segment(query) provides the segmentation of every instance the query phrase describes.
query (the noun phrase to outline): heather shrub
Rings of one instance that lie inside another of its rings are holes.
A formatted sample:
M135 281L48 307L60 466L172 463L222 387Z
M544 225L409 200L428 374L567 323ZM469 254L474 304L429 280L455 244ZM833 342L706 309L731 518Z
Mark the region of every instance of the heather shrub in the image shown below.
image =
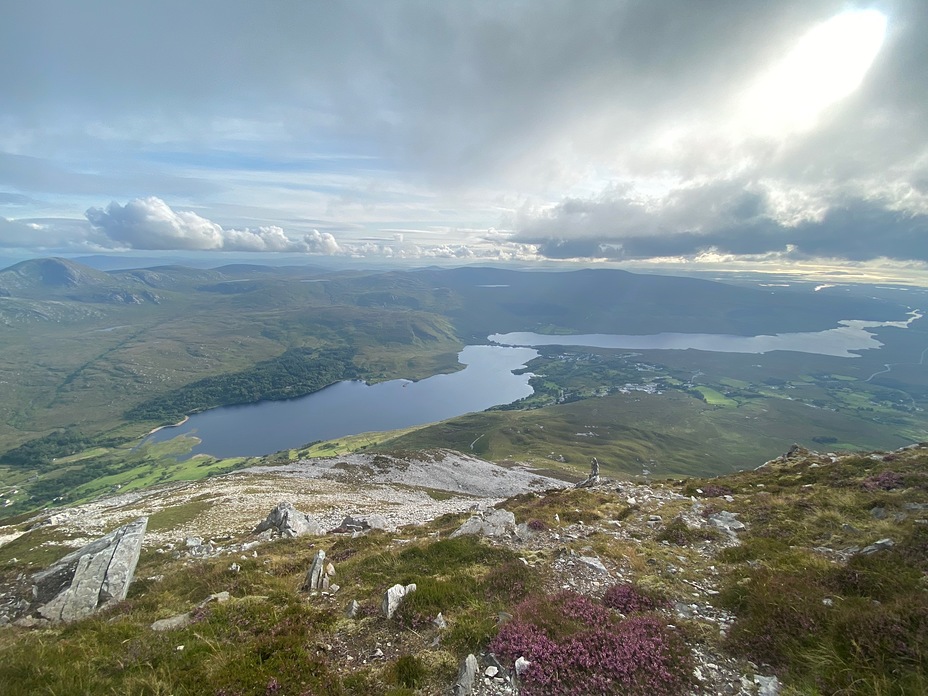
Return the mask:
M846 603L837 617L833 634L837 651L845 658L874 671L893 673L922 666L928 658L928 601L921 592L907 597L904 601L883 605L860 601Z
M530 530L538 532L547 530L548 526L545 522L541 520L536 518L528 521L527 526Z
M725 563L742 563L763 558L772 558L789 550L789 546L783 540L764 536L748 536L740 545L722 549L717 556L719 561Z
M685 692L691 678L691 658L681 637L655 616L638 616L622 621L607 608L586 597L570 592L563 592L551 597L531 597L513 609L513 619L501 627L489 649L509 662L523 656L532 663L522 678L522 693L528 696L585 696L589 694L621 694L631 696L669 696Z
M882 601L888 601L901 594L919 591L922 574L916 569L906 564L900 555L892 550L869 555L854 555L845 566L834 569L824 579L825 586L837 593Z
M494 567L486 574L481 583L485 596L503 601L507 604L518 601L530 594L537 587L539 582L537 573L520 560L516 559L501 564Z
M666 608L670 606L669 600L661 594L652 590L647 590L631 583L620 583L611 586L605 592L603 598L603 604L624 614L630 614L651 611L662 608Z
M578 635L557 646L548 659L533 662L524 677L522 694L531 695L563 694L567 696L583 696L596 693L630 696L674 696L685 692L690 682L692 668L688 652L680 636L672 631L654 617L636 617L622 622L616 628L596 628Z
M702 497L721 497L727 495L731 495L733 492L731 488L721 485L712 484L702 487Z
M661 529L655 537L657 541L666 541L669 543L680 546L685 546L697 540L702 536L698 531L690 529L681 517L676 517Z
M928 526L924 525L914 526L891 551L905 564L924 573L928 573Z
M883 490L888 491L904 487L904 480L901 474L890 471L885 471L878 474L866 477L861 483L862 487L866 490L871 491Z
M825 622L826 607L822 600L829 594L816 582L812 573L792 573L761 570L749 576L751 582L729 586L720 596L722 604L735 612L738 617L731 629L726 640L729 648L755 661L769 663L775 666L788 666L792 656L813 645Z
M513 662L522 655L527 659L543 659L554 651L557 643L548 637L543 629L530 622L519 619L513 619L504 624L490 645L491 652L504 659Z
M692 534L685 522L682 518L676 517L661 529L655 537L657 541L665 541L680 546L688 545L692 540Z

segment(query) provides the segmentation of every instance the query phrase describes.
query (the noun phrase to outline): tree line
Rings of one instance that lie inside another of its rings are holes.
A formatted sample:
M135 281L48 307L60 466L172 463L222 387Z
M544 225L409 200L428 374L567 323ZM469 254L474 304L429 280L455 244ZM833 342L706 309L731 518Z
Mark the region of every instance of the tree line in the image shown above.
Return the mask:
M353 363L354 351L347 348L320 349L294 348L273 359L259 363L244 371L205 378L141 403L126 412L125 417L131 421L155 421L165 423L177 422L187 415L215 407L252 403L267 400L276 400L303 396L336 382L357 377L358 373Z

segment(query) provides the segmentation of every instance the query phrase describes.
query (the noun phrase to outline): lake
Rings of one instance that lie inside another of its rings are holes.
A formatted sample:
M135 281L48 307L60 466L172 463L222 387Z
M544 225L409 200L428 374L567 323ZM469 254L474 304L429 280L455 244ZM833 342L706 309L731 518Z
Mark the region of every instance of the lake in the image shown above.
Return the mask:
M539 355L536 351L528 347L467 346L459 355L459 362L466 367L456 373L436 375L419 381L397 380L369 385L361 381L343 381L306 396L293 399L211 409L194 415L180 426L164 428L150 435L146 442L162 442L181 435L194 435L202 441L189 454L204 453L219 457L259 456L290 448L296 448L317 440L328 440L364 432L390 430L434 422L512 402L531 395L533 390L529 383L530 373L516 375L512 373Z
M854 320L841 321L836 328L814 332L783 333L770 335L746 336L720 334L668 333L645 335L589 334L581 335L552 335L523 332L490 335L488 341L507 346L572 346L615 349L650 350L684 350L688 349L708 351L759 354L777 350L809 353L849 358L860 357L852 351L879 349L882 345L868 329L886 327L905 328L923 315L917 311L912 311L908 320L883 322Z
M761 353L777 350L805 352L847 358L860 357L851 351L874 350L883 346L869 329L885 327L906 328L923 314L912 310L907 320L883 322L852 320L842 321L837 328L820 331L751 336L669 333L646 335L589 334L585 335L547 335L525 332L489 335L488 340L498 345L466 347L458 356L465 369L451 374L436 375L416 382L397 380L370 385L360 381L343 381L301 398L212 409L192 416L183 425L161 429L147 438L147 442L165 441L179 435L193 435L202 440L190 454L204 453L219 457L259 456L321 440L328 440L364 432L383 431L434 422L508 403L531 395L530 374L512 374L539 354L532 347L552 345L623 349L700 350L718 352Z

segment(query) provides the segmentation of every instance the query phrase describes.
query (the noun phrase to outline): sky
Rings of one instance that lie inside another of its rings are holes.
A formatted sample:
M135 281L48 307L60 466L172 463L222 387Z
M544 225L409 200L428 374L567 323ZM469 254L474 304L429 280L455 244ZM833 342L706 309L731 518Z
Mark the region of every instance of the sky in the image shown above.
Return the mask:
M606 263L634 266L785 268L793 266L875 269L884 277L928 269L928 2L921 0L679 0L297 1L14 1L0 4L0 249L8 255L155 252L242 252L370 259Z

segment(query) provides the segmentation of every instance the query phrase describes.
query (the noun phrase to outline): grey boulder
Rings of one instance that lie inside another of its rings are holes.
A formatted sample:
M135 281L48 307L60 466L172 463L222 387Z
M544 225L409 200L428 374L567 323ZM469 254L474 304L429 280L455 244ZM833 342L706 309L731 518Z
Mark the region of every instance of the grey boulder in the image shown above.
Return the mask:
M267 518L252 531L257 534L269 531L274 535L290 538L305 535L321 535L326 532L319 523L309 515L295 509L291 502L282 501L268 514Z
M134 575L147 525L148 517L143 517L119 528L62 558L56 563L33 576L34 594L39 604L37 611L42 617L54 621L73 621L87 616L106 606L124 600Z
M365 515L350 515L345 517L340 525L339 529L353 532L364 532L372 529L374 530L395 531L395 527L391 524L383 514L376 513Z
M475 515L466 521L461 527L451 534L452 538L468 534L492 537L498 537L515 533L516 529L515 515L511 512L503 509L492 509L492 510Z

